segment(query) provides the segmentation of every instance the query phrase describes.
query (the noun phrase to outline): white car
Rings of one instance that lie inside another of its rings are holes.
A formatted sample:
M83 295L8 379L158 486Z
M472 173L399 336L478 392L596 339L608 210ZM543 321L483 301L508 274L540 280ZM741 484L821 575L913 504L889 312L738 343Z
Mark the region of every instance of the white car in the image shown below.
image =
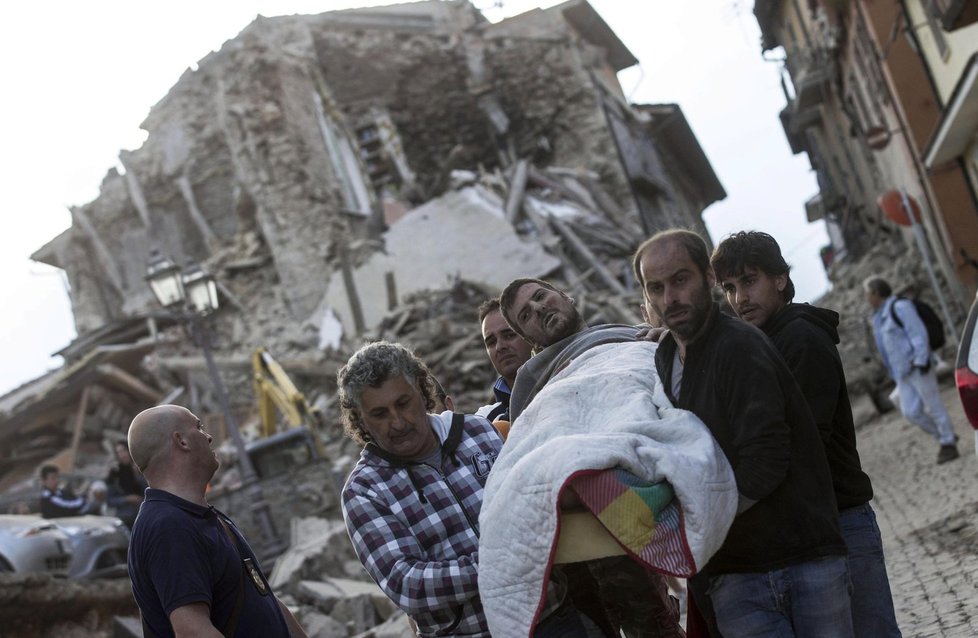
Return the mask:
M29 572L44 572L76 579L126 576L129 531L119 518L107 516L84 516L44 519L37 515L2 515L0 519L0 571Z
M66 532L52 521L43 519L35 515L0 515L0 572L44 572L67 577L72 555L72 543Z

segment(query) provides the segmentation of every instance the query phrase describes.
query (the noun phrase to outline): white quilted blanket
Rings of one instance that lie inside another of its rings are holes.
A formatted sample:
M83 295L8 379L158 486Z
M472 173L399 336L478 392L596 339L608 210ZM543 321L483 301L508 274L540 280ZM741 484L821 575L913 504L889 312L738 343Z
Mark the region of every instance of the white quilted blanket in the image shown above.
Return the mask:
M508 439L488 478L480 518L479 589L492 635L507 638L530 636L549 574L558 532L558 496L570 477L578 472L620 467L649 483L665 480L673 486L682 511L684 531L697 570L720 548L737 509L737 492L732 470L709 431L693 413L672 407L654 369L655 343L641 341L597 346L581 355L553 377L514 423Z

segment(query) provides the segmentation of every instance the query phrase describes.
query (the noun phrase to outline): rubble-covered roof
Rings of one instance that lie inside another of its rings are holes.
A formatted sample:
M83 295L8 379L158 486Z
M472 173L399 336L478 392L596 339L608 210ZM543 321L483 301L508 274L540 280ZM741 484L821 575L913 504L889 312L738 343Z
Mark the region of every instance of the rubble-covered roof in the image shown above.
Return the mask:
M105 346L99 346L90 351L83 359L63 369L47 374L0 399L0 442L21 434L21 427L30 425L30 421L43 412L49 412L67 403L72 403L87 385L96 382L114 384L119 377L111 373L112 370L133 370L156 345L151 342Z

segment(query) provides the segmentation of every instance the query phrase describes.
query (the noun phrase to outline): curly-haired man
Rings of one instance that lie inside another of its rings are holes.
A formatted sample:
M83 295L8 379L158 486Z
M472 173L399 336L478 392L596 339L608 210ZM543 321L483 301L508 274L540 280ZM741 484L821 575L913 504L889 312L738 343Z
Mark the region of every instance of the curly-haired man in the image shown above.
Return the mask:
M344 516L353 545L364 567L389 598L415 622L420 636L467 636L489 638L490 632L478 592L478 521L485 482L503 443L493 426L483 417L453 413L428 414L435 406L436 384L426 365L403 345L381 341L366 345L355 353L337 375L344 430L349 437L365 446L341 493ZM563 591L553 590L533 637L584 636L584 628L574 609L562 604Z

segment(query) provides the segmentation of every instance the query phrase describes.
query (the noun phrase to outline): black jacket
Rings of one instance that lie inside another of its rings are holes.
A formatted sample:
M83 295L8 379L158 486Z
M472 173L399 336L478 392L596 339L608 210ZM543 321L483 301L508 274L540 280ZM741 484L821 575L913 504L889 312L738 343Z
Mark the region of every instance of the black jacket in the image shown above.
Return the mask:
M755 327L725 315L714 304L704 335L688 346L679 397L669 396L676 406L694 412L712 432L733 468L739 493L758 502L736 517L721 548L704 568L710 576L728 573L763 572L828 556L846 554L846 547L839 531L837 509L828 467L815 425L800 390L770 340ZM664 338L656 354L656 367L668 389L677 345L672 336Z
M867 503L874 496L870 479L862 469L857 449L852 413L842 362L836 346L839 342L839 314L833 311L805 304L792 303L788 305L766 323L762 329L770 337L790 369L804 396L815 420L826 452L838 507L842 510Z
M43 487L40 502L40 511L42 518L55 518L77 516L81 515L86 503L86 499L75 495L69 487L63 487L52 491Z

